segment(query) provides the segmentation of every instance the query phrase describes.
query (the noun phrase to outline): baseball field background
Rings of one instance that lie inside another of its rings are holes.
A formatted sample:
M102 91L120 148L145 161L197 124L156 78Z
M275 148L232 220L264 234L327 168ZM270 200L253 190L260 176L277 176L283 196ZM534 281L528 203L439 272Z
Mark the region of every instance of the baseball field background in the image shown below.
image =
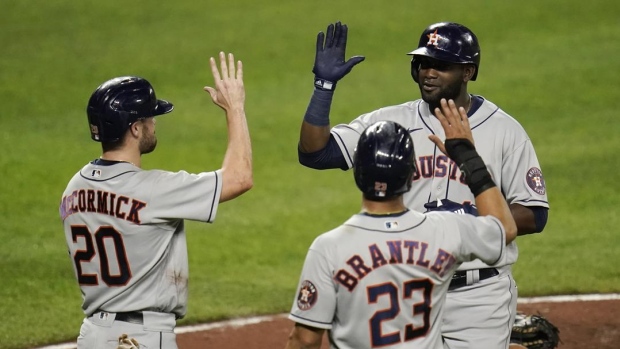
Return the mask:
M312 66L317 32L338 19L349 26L347 56L364 55L367 59L339 84L332 109L332 123L347 122L361 113L418 98L419 93L409 75L409 57L404 55L416 46L421 32L430 23L453 20L469 26L479 37L482 49L479 80L469 84L469 92L486 96L522 123L536 148L546 181L551 210L545 233L518 238L520 257L514 268L520 296L620 292L620 161L620 87L620 2L614 0L516 1L284 1L224 0L131 1L3 0L0 30L0 348L27 348L76 339L82 319L81 296L67 251L57 205L67 181L83 164L100 156L100 146L89 138L85 107L91 92L106 79L123 75L140 75L154 84L158 97L174 102L175 112L157 119L158 149L143 158L143 168L198 172L220 168L226 143L226 118L201 88L213 84L207 60L221 51L232 52L244 63L247 98L246 110L254 149L255 188L243 196L220 206L215 224L187 223L190 265L189 310L181 325L245 316L288 312L307 248L317 235L334 227L359 210L360 198L349 171L314 171L298 164L296 149L300 123L312 91Z

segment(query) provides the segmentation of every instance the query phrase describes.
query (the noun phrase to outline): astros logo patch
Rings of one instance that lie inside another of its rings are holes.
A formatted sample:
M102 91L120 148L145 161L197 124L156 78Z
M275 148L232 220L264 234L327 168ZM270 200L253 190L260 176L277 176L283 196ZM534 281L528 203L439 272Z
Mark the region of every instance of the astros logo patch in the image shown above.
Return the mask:
M434 32L427 35L429 39L428 43L427 41L427 46L432 45L437 46L439 43L439 39L440 41L441 37L438 33L437 35L437 30L434 31Z
M297 299L297 305L300 310L307 310L311 309L316 302L318 295L318 291L314 284L308 280L304 280L301 284L300 290Z
M541 170L535 167L528 169L526 179L527 183L530 188L535 192L540 195L544 195L546 191L545 182Z

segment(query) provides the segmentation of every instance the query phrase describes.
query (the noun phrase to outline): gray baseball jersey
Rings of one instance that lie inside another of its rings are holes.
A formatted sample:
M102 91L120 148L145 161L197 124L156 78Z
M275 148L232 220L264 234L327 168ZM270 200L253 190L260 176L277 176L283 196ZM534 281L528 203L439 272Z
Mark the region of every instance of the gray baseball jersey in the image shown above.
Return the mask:
M115 162L104 166L95 161L84 166L70 181L62 196L60 210L70 257L73 261L76 275L83 297L83 310L87 316L97 311L118 312L147 310L166 313L173 313L180 317L186 314L188 271L188 261L184 219L208 222L213 222L218 206L222 183L220 171L191 174L184 171L172 172L157 170L143 170L129 163Z
M480 217L443 212L422 213L409 210L401 215L378 216L359 214L353 216L341 226L316 238L309 250L303 267L297 292L289 318L299 323L318 328L330 329L330 340L336 348L346 349L390 346L390 348L443 348L439 324L450 280L460 263L477 257L490 264L497 262L505 254L505 234L502 224L492 216Z
M413 178L412 188L405 196L405 202L408 207L418 211L425 211L424 204L440 199L448 199L457 203L474 202L474 198L457 166L428 139L428 135L435 134L441 138L445 138L440 122L429 112L428 104L420 100L383 108L360 116L348 124L335 125L331 131L337 141L350 169L351 169L354 150L360 135L366 127L379 120L393 120L409 130L414 142L418 168ZM526 206L534 206L549 207L542 172L532 144L524 129L517 121L488 100L484 100L481 106L469 119L477 151L485 162L493 178L505 196L509 204L517 203ZM512 264L517 261L518 251L515 241L508 245L507 252L503 258L492 266L499 267ZM479 260L461 264L460 270L484 268L488 266Z

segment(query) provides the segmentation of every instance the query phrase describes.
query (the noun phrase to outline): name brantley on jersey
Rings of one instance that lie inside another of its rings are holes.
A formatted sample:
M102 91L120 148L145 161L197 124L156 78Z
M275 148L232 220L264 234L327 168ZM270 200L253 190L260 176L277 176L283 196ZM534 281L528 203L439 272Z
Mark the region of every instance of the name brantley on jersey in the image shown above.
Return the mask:
M386 257L377 244L373 244L368 247L370 256L370 260L365 262L359 254L353 256L345 262L352 269L352 273L343 268L337 271L333 279L352 292L357 285L359 280L376 269L386 265L395 264L404 264L413 265L428 269L441 277L456 263L455 257L449 253L441 249L437 249L435 258L433 263L427 257L428 244L420 241L406 240L386 241L390 256Z

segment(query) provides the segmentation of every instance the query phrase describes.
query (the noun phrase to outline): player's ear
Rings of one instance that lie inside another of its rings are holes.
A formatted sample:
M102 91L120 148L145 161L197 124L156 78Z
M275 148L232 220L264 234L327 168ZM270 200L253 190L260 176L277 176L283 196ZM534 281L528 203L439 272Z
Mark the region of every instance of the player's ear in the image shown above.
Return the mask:
M474 75L477 69L475 65L471 64L465 64L463 70L463 82L467 82L471 80L471 79Z
M135 122L131 124L128 131L132 134L132 136L137 138L141 133L141 127L143 126L141 122Z

